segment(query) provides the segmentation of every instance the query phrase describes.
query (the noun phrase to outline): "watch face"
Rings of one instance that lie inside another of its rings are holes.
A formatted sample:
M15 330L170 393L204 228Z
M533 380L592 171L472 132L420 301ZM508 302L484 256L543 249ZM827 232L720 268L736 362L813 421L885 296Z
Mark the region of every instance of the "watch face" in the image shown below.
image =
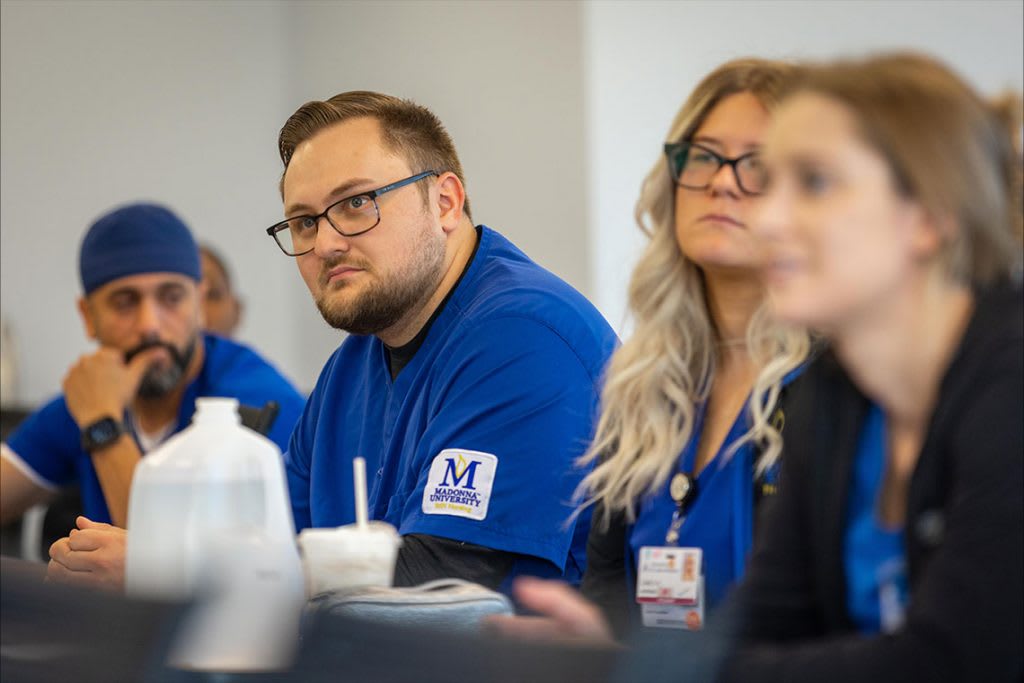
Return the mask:
M82 448L87 451L92 451L107 445L117 440L124 431L120 422L111 417L106 417L90 425L83 430L82 437Z
M93 425L90 429L90 435L94 441L102 442L106 442L114 438L119 435L119 431L116 425L112 419L108 418Z

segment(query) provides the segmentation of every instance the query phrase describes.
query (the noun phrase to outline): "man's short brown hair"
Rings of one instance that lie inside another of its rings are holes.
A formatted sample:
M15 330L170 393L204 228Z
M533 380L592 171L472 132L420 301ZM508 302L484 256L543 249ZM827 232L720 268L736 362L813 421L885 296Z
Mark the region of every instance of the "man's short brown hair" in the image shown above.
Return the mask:
M282 192L285 174L295 149L302 143L329 126L353 119L366 117L376 119L381 127L383 143L388 149L402 156L414 173L430 170L454 173L465 186L465 177L452 139L437 116L426 108L411 101L371 91L351 91L336 95L325 101L311 101L301 106L286 122L280 132L278 146L284 169L281 181ZM464 214L471 218L468 194L463 205ZM421 192L427 197L428 188L421 184Z

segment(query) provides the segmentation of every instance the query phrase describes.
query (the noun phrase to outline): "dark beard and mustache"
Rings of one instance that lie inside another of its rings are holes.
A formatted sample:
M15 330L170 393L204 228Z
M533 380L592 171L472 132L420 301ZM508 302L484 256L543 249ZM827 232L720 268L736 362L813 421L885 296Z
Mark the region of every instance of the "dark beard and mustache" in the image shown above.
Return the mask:
M372 284L359 298L347 303L332 302L328 295L335 287L342 288L348 284L332 285L327 282L327 272L343 263L366 269L367 274L372 272L367 264L342 258L323 261L320 278L321 294L316 297L316 304L325 321L331 326L355 335L369 335L376 334L393 326L415 307L429 299L442 278L445 251L444 240L425 239L417 261L387 281Z
M184 351L180 351L169 343L156 339L147 339L135 347L125 352L125 362L129 362L134 357L145 350L156 347L165 349L171 357L171 363L167 366L153 365L149 367L143 376L137 391L137 396L142 399L155 399L163 397L176 387L183 377L194 355L198 341L198 334L187 343Z

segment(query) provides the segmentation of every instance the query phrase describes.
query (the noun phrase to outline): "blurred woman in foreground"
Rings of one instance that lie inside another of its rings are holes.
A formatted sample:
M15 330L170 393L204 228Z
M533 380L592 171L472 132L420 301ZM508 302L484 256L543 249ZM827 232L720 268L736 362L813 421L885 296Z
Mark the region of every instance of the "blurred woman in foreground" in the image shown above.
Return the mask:
M1017 681L1024 673L1024 550L1022 464L1024 457L1024 330L1021 288L1021 158L1000 118L966 85L942 65L921 56L898 55L808 69L778 110L764 153L769 180L754 226L767 248L766 280L772 312L782 320L823 331L833 349L806 371L787 411L787 437L779 495L772 502L740 595L745 648L727 660L726 681ZM1010 130L1020 126L1019 100Z
M765 150L767 181L753 224L767 254L765 273L772 311L779 319L819 329L832 342L832 351L820 357L795 381L786 404L786 437L778 493L768 504L746 576L717 635L739 629L732 653L719 660L721 640L657 639L624 656L622 679L692 681L703 659L725 662L719 680L752 683L760 681L1019 681L1024 673L1024 486L1024 300L1021 288L1021 151L1009 142L1021 125L1019 96L996 112L946 68L925 57L906 55L809 68L779 108ZM571 630L600 639L594 616L577 595L548 592L545 608Z

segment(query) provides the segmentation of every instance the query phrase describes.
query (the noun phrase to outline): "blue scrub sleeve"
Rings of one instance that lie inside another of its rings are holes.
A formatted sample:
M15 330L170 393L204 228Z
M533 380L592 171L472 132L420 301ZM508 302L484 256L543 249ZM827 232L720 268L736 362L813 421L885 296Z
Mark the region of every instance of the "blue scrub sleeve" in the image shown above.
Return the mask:
M80 454L80 431L67 409L63 397L57 397L31 415L19 426L6 443L38 475L56 487L67 485L77 480L78 474L76 461Z
M570 344L549 327L532 319L508 317L486 321L466 331L435 376L445 379L443 388L429 400L434 408L418 445L414 461L418 471L414 490L401 491L390 501L388 517L400 508L400 532L434 535L546 559L563 569L575 529L571 496L585 472L574 464L591 440L600 379L591 375ZM470 475L481 475L475 483L475 502L485 502L486 514L478 520L461 510L444 513L430 499L469 485ZM493 473L493 482L480 484L488 470ZM486 461L473 471L474 459ZM460 451L470 452L461 462ZM488 454L492 459L472 454Z
M199 389L203 395L220 395L236 397L241 404L260 409L268 400L276 401L280 409L267 437L283 451L287 450L292 432L304 408L305 400L284 376L265 360L246 346L234 345L218 353L218 347L224 349L227 342L218 338L212 338L206 370L207 376L205 386ZM190 422L194 406L183 406L182 429Z

